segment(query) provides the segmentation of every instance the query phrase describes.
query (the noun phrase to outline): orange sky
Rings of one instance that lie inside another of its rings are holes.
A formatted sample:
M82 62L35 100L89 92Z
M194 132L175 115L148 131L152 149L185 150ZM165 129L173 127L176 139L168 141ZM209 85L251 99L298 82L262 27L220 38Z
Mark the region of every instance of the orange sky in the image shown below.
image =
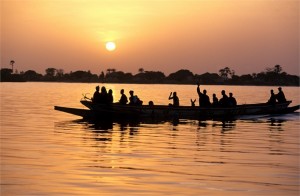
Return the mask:
M79 70L90 71L97 74L109 68L113 68L126 72L137 73L140 67L147 71L163 71L166 75L181 69L188 69L194 73L201 74L208 72L216 73L222 68L227 66L236 71L237 75L257 73L262 71L279 63L287 73L299 75L299 0L293 0L180 0L55 0L1 0L1 67L9 67L10 60L15 60L15 68L20 71L35 70L40 73L44 74L46 68L53 67L59 69L63 69L67 72ZM106 41L114 41L118 48L111 53L104 48Z

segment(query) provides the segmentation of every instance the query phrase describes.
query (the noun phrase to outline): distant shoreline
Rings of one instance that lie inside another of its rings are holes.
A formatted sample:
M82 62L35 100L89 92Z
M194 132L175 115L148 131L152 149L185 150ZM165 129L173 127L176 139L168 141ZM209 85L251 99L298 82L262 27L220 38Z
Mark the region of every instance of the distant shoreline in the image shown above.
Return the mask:
M69 81L0 81L2 83L25 83L29 82L38 83L73 83L92 84L143 84L163 85L196 85L196 83L134 83L116 82L87 82ZM293 87L300 87L300 85L279 85L261 84L222 84L209 84L201 83L201 85L204 85L208 86L212 85L221 86L266 86L266 87L270 86L274 86Z
M68 73L64 73L62 69L48 68L45 75L39 74L32 70L29 70L25 72L13 73L13 69L4 68L0 70L1 74L1 82L53 82L76 83L105 83L144 84L165 84L188 85L192 85L198 83L205 85L228 85L251 86L300 86L300 77L296 75L290 75L282 71L281 65L275 65L274 68L267 68L264 72L242 75L241 76L235 75L234 71L227 67L219 70L219 74L213 73L195 74L188 70L182 69L170 74L167 77L163 72L157 71L145 71L141 68L138 73L134 75L130 73L125 73L121 71L117 71L114 69L108 69L106 73L102 71L99 75L91 73L90 71L83 71L81 70Z

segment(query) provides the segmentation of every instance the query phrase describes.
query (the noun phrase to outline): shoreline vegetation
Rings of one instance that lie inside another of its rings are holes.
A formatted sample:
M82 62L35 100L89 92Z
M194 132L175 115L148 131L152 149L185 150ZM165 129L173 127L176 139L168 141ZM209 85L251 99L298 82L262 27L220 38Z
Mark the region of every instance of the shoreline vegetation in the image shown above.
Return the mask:
M249 85L272 86L300 86L300 76L287 74L280 65L276 65L272 68L267 68L263 71L259 73L255 73L238 76L234 73L236 72L228 67L219 70L219 73L211 73L195 74L188 70L184 69L179 70L166 76L163 72L157 71L146 71L142 68L139 69L137 74L127 73L113 69L107 69L105 74L103 70L99 75L91 73L90 71L76 71L65 74L63 69L47 68L44 75L40 74L33 70L23 71L19 72L13 68L14 61L11 61L12 69L7 68L3 68L0 70L1 74L1 82L25 82L29 81L40 82L70 82L93 83L116 83L149 84L195 84L198 82L205 85Z

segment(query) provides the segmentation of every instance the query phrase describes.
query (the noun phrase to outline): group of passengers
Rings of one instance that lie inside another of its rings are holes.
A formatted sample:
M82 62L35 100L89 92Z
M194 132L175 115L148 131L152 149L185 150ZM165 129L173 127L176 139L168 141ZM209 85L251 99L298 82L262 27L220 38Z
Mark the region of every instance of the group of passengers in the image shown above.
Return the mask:
M143 101L140 100L137 95L134 95L134 91L130 90L129 93L130 94L129 101L129 105L142 105ZM124 92L124 89L121 89L120 94L121 92L121 97L119 101L120 104L122 105L126 105L128 101L128 99Z
M199 106L202 107L233 107L237 105L237 101L236 100L233 96L233 93L229 92L229 98L224 90L221 91L222 98L221 96L220 101L217 97L215 93L213 95L213 99L211 104L210 99L208 95L207 94L207 90L206 92L205 88L201 94L200 88L200 84L198 82L197 87L197 91L199 98Z
M233 97L233 93L230 92L228 97L224 89L221 92L222 97L219 100L216 95L217 94L213 94L212 102L211 102L206 90L200 91L200 85L198 82L197 87L197 91L199 98L199 107L235 107L237 104L237 100ZM111 89L107 92L105 86L101 87L101 92L99 92L99 86L96 86L96 90L93 96L92 100L94 103L107 104L113 104L113 93ZM124 92L124 88L120 90L121 97L118 103L122 105L126 105L127 103L130 105L141 105L144 103L137 97L139 96L134 95L134 91L130 90L129 93L130 95L129 100L129 104L128 99ZM287 101L281 87L278 88L279 92L276 95L272 89L271 92L271 96L267 103L274 105L277 103L283 103ZM179 99L176 92L171 92L169 96L169 100L173 100L173 104L169 104L170 106L179 107ZM193 108L195 105L195 100L191 100L191 104ZM152 100L149 104L153 105Z
M99 86L96 86L96 91L95 91L92 99L93 103L104 104L112 104L113 102L113 93L111 89L109 89L108 93L106 89L103 85L101 88L101 92L99 92L100 88Z
M213 101L211 104L209 96L207 95L207 91L204 89L201 93L200 89L200 85L198 82L197 87L197 91L199 98L199 106L202 107L233 107L237 105L237 102L232 93L229 93L229 97L226 95L225 90L222 90L221 95L222 93L222 98L220 98L220 101L217 97L216 94L213 94ZM173 104L171 104L169 105L175 106L179 106L179 99L176 92L171 92L171 93L168 100L173 99ZM191 104L193 108L195 105L195 101L197 100L192 100L191 98Z
M93 103L110 105L111 104L113 103L113 92L110 88L108 92L107 91L105 86L101 87L101 92L99 92L100 88L99 86L96 86L96 90L93 95L92 100ZM129 91L130 96L129 99L129 105L142 105L143 101L142 101L137 97L139 96L134 95L134 91L130 90L132 91ZM118 104L125 105L128 103L128 99L124 92L124 89L121 89L120 94L121 92L121 97Z
M281 87L278 88L278 92L279 93L275 94L273 89L270 90L270 92L271 94L269 99L267 103L273 105L275 105L277 103L282 103L286 102L286 99Z

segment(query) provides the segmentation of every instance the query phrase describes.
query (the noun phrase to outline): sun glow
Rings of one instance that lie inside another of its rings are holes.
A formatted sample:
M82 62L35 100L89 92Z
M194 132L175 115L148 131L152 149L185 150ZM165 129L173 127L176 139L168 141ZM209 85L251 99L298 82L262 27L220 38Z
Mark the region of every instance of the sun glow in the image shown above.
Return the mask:
M109 51L114 51L116 48L116 44L113 42L107 42L106 45L106 49Z

